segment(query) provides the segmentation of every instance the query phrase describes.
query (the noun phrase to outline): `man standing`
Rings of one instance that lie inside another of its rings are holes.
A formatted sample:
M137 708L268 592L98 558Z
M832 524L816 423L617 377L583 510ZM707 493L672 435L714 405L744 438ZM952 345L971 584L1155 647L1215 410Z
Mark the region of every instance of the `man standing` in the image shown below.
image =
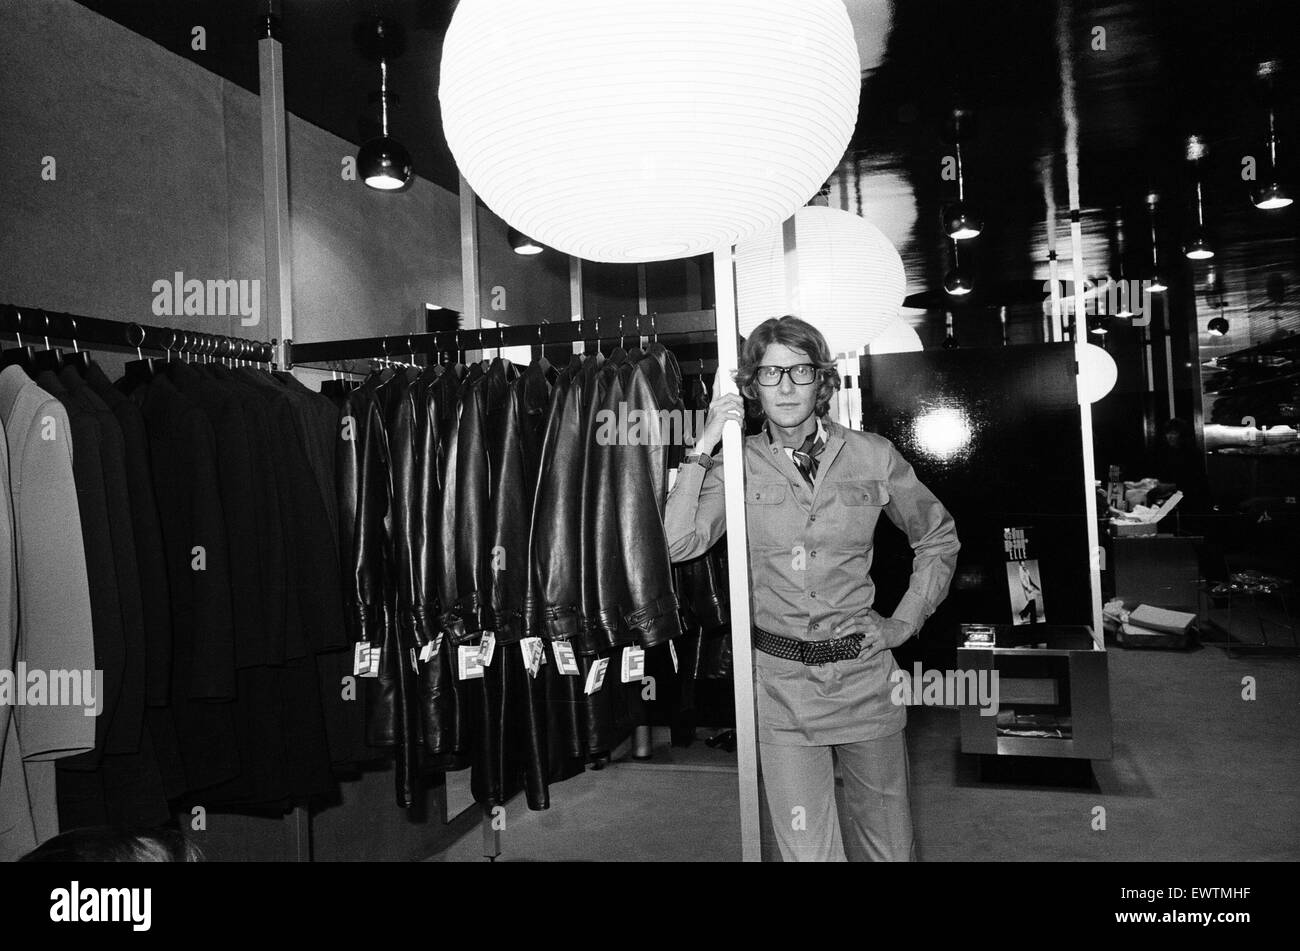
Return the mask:
M946 595L960 545L951 516L886 438L848 429L825 417L841 383L823 334L803 320L786 315L760 324L743 344L736 383L765 419L764 432L744 440L746 506L752 587L759 753L763 783L780 850L785 861L912 860L915 856L910 809L905 707L890 702L893 650L914 635ZM703 554L726 530L722 467L712 456L727 419L740 421L745 405L738 394L715 397L704 428L667 501L665 522L671 557L678 562ZM873 611L874 587L869 576L875 527L882 512L906 534L915 553L909 588L890 619ZM844 782L846 816L836 809L833 756L839 761Z

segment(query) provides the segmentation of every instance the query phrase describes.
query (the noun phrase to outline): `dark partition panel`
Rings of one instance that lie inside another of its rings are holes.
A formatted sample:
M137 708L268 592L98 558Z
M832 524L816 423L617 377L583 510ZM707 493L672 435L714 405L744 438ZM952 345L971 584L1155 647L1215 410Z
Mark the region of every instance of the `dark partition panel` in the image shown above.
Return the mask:
M959 622L1011 622L1011 610L1003 536L1004 527L1031 528L1029 557L1039 559L1045 618L1051 624L1091 624L1089 564L1074 350L1072 344L1038 344L999 348L939 350L862 358L863 428L889 438L955 517L963 548L949 599L927 626L927 638L955 630ZM874 569L880 611L888 613L906 589L910 560L905 538L882 518Z

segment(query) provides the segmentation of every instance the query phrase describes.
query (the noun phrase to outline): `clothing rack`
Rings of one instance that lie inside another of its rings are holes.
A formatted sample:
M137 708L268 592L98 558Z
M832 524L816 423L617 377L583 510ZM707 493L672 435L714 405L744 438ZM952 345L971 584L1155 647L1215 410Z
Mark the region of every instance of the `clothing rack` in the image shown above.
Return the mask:
M342 362L361 359L396 359L422 353L429 361L437 355L470 350L486 351L521 346L542 347L587 342L621 341L645 336L652 340L670 340L683 373L714 373L718 367L718 335L715 310L704 310L498 326L491 328L467 328L398 335L306 343L285 342L286 369L307 364L334 370ZM501 853L500 834L492 825L492 814L485 813L481 821L484 856L493 859Z
M0 333L16 337L20 346L31 346L37 338L49 349L56 343L120 352L155 353L205 356L246 362L272 364L275 356L275 341L270 342L84 316L10 304L0 304ZM291 814L291 833L295 861L310 861L309 815L304 805L293 806Z
M490 350L516 346L547 346L585 341L610 341L645 336L654 339L672 338L675 349L684 344L686 348L698 347L699 351L684 355L686 359L706 361L715 354L714 310L684 312L498 326L493 328L467 328L402 335L307 343L286 342L286 366L323 365L347 360L397 358L403 355L422 354L427 357L467 350Z
M209 356L259 363L273 363L276 343L199 332L195 331L83 316L9 304L0 304L0 333L17 337L21 345L33 345L33 341L41 341L49 348L51 341L100 349Z

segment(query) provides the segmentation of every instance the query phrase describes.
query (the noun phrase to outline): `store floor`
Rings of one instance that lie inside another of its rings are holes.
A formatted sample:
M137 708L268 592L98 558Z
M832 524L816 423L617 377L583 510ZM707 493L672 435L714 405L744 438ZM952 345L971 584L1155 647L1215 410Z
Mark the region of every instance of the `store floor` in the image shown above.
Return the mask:
M922 861L1295 860L1300 858L1300 667L1296 658L1232 657L1211 645L1188 653L1111 649L1110 672L1115 751L1111 761L1096 764L1092 789L981 782L977 760L959 753L958 716L954 710L913 708L908 734L913 776L914 818ZM735 774L716 771L726 754L698 745L685 752L657 748L655 764L619 763L552 787L552 810L530 814L519 798L508 807L500 861L585 860L734 860L740 856ZM482 860L482 839L477 827L430 860ZM1256 700L1242 699L1244 678L1253 678Z

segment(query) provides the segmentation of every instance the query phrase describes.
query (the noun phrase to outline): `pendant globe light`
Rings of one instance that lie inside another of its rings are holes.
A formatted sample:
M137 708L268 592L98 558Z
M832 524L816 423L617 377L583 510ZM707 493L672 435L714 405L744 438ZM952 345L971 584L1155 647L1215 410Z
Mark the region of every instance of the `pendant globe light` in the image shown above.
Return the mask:
M376 18L358 29L372 34L362 37L363 45L378 55L380 67L380 83L379 97L381 112L381 135L363 144L357 156L357 170L364 183L375 190L394 191L405 188L413 178L413 165L409 152L402 144L389 136L388 111L391 95L388 88L387 63L388 58L399 53L403 45L402 34L398 26L380 18Z
M468 184L501 219L550 248L597 262L642 262L672 259L721 250L783 222L820 189L842 157L856 123L861 79L857 46L843 0L460 0L448 29L442 55L439 94L447 143Z
M885 354L911 352L918 352L924 349L920 336L913 327L899 316L892 321L869 344L868 353L873 356Z
M787 260L783 226L779 225L738 245L735 250L738 323L743 335L770 317L791 312L815 325L826 337L832 353L859 352L896 320L907 289L903 263L897 250L878 228L852 212L820 206L805 206L794 215L795 242L791 260ZM791 277L797 286L789 287Z
M1078 387L1080 403L1095 403L1109 393L1115 386L1118 376L1118 370L1116 362L1106 350L1092 344L1076 343L1075 347L1078 366Z

